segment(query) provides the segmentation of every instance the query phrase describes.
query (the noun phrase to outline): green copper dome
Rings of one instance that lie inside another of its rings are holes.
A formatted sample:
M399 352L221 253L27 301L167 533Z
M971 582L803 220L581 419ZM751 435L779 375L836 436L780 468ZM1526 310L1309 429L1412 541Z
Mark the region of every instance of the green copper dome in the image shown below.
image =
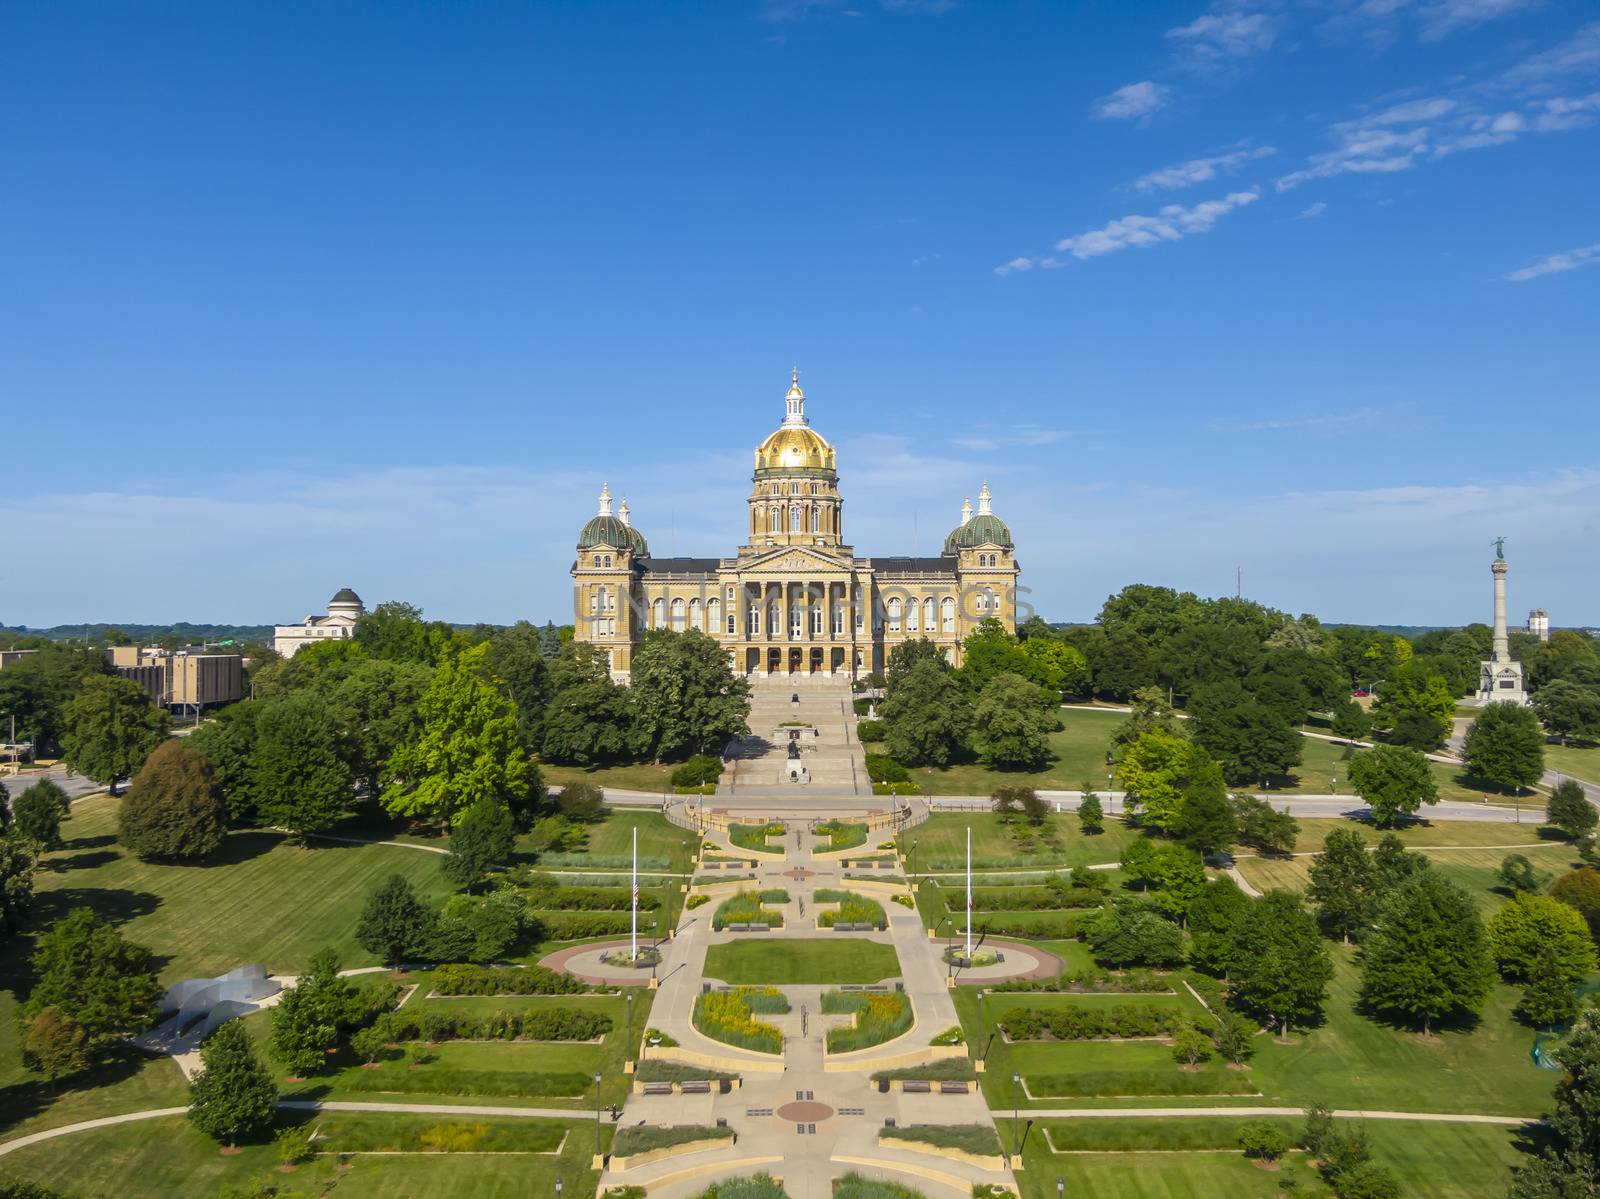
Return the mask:
M970 501L963 504L962 523L947 536L943 553L948 556L956 554L960 549L988 545L995 545L1009 549L1015 547L1008 525L992 512L990 493L986 481L980 491L978 512L973 516Z
M638 557L648 557L648 545L643 535L632 527L628 519L628 506L625 499L622 504L620 516L613 516L611 510L611 497L607 488L602 488L599 512L584 525L579 535L577 549L582 551L601 546L619 550L624 549L630 550Z

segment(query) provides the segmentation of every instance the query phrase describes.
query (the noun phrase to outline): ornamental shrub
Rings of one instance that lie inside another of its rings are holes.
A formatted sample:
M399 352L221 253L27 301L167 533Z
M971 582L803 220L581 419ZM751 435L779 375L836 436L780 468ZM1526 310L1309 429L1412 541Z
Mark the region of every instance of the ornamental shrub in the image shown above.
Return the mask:
M466 964L447 964L437 968L433 975L432 993L449 996L544 995L588 993L596 989L568 975L537 966L523 968L478 966Z
M1088 1040L1122 1038L1151 1038L1171 1035L1181 1022L1179 1015L1171 1010L1151 1004L1096 1004L1042 1009L1026 1008L1009 1010L998 1023L1008 1039L1015 1041L1044 1040Z

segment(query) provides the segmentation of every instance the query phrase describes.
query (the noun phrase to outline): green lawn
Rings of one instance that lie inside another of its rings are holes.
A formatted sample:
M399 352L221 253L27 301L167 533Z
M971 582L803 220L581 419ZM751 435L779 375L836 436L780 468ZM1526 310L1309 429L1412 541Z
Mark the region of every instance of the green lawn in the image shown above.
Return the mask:
M1236 1142L1238 1128L1249 1121L1207 1118L1158 1120L1097 1120L1050 1125L1059 1147L1078 1150L1053 1154L1040 1126L1018 1131L1008 1117L997 1121L1002 1142L1008 1149L1022 1132L1024 1169L1017 1173L1023 1199L1054 1199L1059 1177L1068 1196L1114 1195L1121 1199L1210 1199L1223 1194L1235 1199L1272 1199L1288 1193L1324 1197L1328 1192L1299 1152L1291 1152L1277 1170L1262 1169L1233 1148L1179 1152L1193 1145ZM1512 1166L1525 1160L1513 1145L1519 1130L1505 1127L1372 1120L1365 1123L1374 1160L1396 1172L1407 1199L1503 1199ZM1105 1151L1083 1150L1096 1144L1106 1145ZM1273 1123L1297 1129L1299 1121Z
M1106 820L1104 832L1087 838L1080 832L1076 813L1049 814L1037 829L1019 819L1008 826L990 812L938 813L904 834L903 853L909 853L908 874L921 875L933 871L958 871L965 867L967 829L972 830L972 859L975 865L1065 867L1117 861L1123 849L1139 833L1128 830L1119 820ZM1030 835L1019 842L1018 833Z
M1547 744L1545 748L1545 765L1549 769L1587 781L1600 784L1600 746L1582 746Z
M124 935L151 948L162 960L161 978L166 982L219 973L245 963L260 962L276 973L292 973L304 967L319 948L334 946L346 966L372 965L376 960L355 944L354 929L364 899L394 872L409 879L427 902L441 902L451 889L440 874L441 855L390 846L322 843L301 849L279 833L261 831L233 832L217 857L201 865L143 864L116 844L115 801L106 796L75 803L71 820L64 825L65 848L46 856L45 869L36 876L35 929L84 904L117 923Z
M913 769L910 776L928 795L988 795L999 786L1017 785L1054 790L1077 790L1086 781L1103 791L1106 777L1105 757L1110 747L1111 733L1127 715L1103 709L1062 708L1063 729L1050 735L1052 762L1037 772L996 771L974 762L954 765L944 769Z
M1391 830L1384 830L1368 824L1354 824L1371 845L1388 832L1393 832L1407 847L1450 846L1488 847L1514 845L1561 844L1541 836L1539 823L1529 819L1516 824L1513 813L1506 812L1502 821L1430 821L1424 824L1410 824ZM1352 827L1352 822L1329 818L1301 818L1299 835L1295 847L1295 852L1315 852L1320 850L1328 833L1338 827ZM1426 820L1428 811L1425 806L1419 814Z
M315 1195L334 1183L341 1199L403 1195L410 1199L446 1199L465 1194L493 1199L518 1199L529 1194L552 1195L557 1177L564 1181L564 1194L583 1199L593 1195L599 1176L589 1168L594 1147L592 1119L553 1125L567 1132L561 1153L416 1153L372 1155L355 1151L342 1167L325 1154L285 1175L277 1171L277 1153L271 1144L244 1146L238 1154L225 1155L179 1116L89 1131L16 1151L4 1158L3 1175L23 1178L79 1196L126 1196L130 1199L213 1199L223 1187L240 1187L254 1179L267 1177L285 1193ZM329 1137L328 1149L409 1142L424 1128L462 1123L484 1128L484 1144L543 1142L553 1122L529 1121L530 1130L505 1129L511 1121L375 1114L312 1117ZM602 1130L602 1144L609 1144L612 1130L608 1120Z
M831 937L803 939L780 938L744 940L709 946L704 971L706 977L732 984L763 984L778 985L875 983L901 974L894 946L839 934Z
M586 768L540 763L540 771L546 784L553 788L558 789L570 783L587 782L601 787L646 792L658 795L670 790L670 777L674 764L655 765L644 763Z

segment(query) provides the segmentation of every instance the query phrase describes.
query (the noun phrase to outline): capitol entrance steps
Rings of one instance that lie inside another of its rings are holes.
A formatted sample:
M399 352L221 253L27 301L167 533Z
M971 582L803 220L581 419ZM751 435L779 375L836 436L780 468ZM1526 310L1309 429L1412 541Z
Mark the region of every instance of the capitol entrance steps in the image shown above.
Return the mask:
M870 794L863 752L855 733L854 697L847 677L810 676L755 677L751 681L750 735L731 744L725 753L729 760L717 794L747 794L805 789L847 794Z

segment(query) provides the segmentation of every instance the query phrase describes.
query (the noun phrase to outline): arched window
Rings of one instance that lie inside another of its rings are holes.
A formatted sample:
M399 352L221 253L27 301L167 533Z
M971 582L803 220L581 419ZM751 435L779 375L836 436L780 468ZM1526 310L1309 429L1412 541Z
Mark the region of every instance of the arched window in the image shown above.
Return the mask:
M680 596L671 601L671 628L676 631L683 631L685 624L685 602Z
M801 516L801 508L797 505L790 507L790 532L798 532L802 531Z
M750 602L747 611L747 635L752 637L759 636L761 631L761 606L755 602Z
M923 628L927 631L931 632L935 630L935 612L934 601L930 596L923 600Z
M810 530L814 533L819 531L819 509L813 505L810 510Z
M887 617L889 624L889 631L899 633L901 626L901 601L899 597L891 597L887 602Z
M591 591L589 598L589 610L591 614L596 613L599 609L599 591Z
M943 632L953 632L955 628L955 602L953 597L945 596L941 602L941 627Z
M666 607L664 599L658 597L652 603L652 620L651 627L659 629L666 627Z
M613 559L612 555L606 555L604 559L604 565L608 568L612 567L613 563Z
M702 620L702 607L699 598L693 598L689 604L689 627L697 631L704 631Z
M782 604L775 600L771 602L768 614L768 628L770 634L781 634L783 627L783 613Z
M920 631L919 612L918 602L914 598L908 601L906 615L906 631L911 633Z
M770 511L770 520L769 531L773 533L781 531L782 525L782 509L774 504Z
M592 565L597 568L601 566L601 556L597 555L594 555Z
M718 598L712 596L707 603L706 620L706 632L713 633L720 631L722 625L721 614L721 606ZM731 628L727 632L734 632Z

